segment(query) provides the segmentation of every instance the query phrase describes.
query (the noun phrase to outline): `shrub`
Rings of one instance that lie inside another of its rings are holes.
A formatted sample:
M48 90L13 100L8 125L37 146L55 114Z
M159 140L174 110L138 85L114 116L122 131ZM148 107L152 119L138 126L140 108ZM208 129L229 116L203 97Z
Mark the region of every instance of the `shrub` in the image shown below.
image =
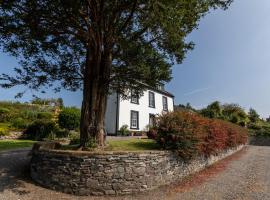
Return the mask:
M0 129L0 137L7 136L9 135L9 132L6 130Z
M123 125L118 132L119 135L124 136L129 136L130 132L129 133L128 125Z
M80 144L80 136L78 132L72 132L69 134L70 144L71 145L75 145Z
M69 131L65 129L60 129L58 126L55 130L55 137L58 138L68 138L69 136Z
M29 110L24 110L21 114L20 116L26 119L31 120L36 120L37 118L38 112L37 111Z
M164 149L168 149L177 151L179 155L185 159L190 159L195 156L208 156L213 155L228 148L235 147L241 144L245 144L247 141L247 129L244 128L231 123L220 120L205 118L194 113L179 111L168 113L159 117L156 129L157 133L157 141Z
M28 127L24 132L26 138L34 140L42 140L49 137L50 135L50 134L54 133L56 129L56 125L53 121L47 120L36 120L30 125Z
M80 122L80 110L74 107L65 107L60 113L58 117L59 126L62 128L68 129L69 130L73 130L79 128Z
M5 122L9 121L10 117L10 110L6 108L0 108L0 122Z
M153 129L150 129L147 133L147 137L150 139L156 139L157 137L157 131L156 130L152 128Z
M15 119L14 119L12 123L12 127L19 129L26 129L29 124L25 119L21 118L17 118Z
M37 113L37 119L42 119L51 120L53 116L52 113L48 112L41 112Z

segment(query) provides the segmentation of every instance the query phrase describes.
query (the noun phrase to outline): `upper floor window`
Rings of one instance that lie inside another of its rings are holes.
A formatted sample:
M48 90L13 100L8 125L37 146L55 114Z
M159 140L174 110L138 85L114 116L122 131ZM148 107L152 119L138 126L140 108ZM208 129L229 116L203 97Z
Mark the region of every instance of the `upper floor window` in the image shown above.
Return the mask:
M133 129L139 129L139 112L137 111L133 111L132 109L131 114L130 128Z
M166 90L164 88L164 84L161 83L157 85L157 89L162 91Z
M131 103L139 104L139 97L138 93L133 90L131 90Z
M163 96L162 99L163 105L163 109L164 111L168 111L168 102L167 97Z
M155 93L150 91L149 92L149 107L155 108Z

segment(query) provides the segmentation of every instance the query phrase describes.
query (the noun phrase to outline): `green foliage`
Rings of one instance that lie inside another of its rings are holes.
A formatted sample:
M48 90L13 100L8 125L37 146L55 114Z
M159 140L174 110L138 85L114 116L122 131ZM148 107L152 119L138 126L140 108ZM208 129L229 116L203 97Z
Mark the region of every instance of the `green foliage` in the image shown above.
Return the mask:
M186 159L190 159L195 156L209 156L225 150L229 148L237 146L241 144L246 144L247 140L247 129L241 127L225 121L201 117L201 116L194 113L179 111L168 113L160 116L156 129L157 129L158 135L156 141L165 149L169 149L177 151L180 156Z
M70 132L69 136L68 136L70 141L70 145L76 145L80 144L80 134L77 132Z
M100 48L101 52L96 52L102 54L102 59L107 59L105 51L111 52L112 59L109 60L108 68L113 64L112 72L114 76L107 76L107 80L111 81L111 88L117 87L124 95L124 89L141 81L153 86L162 81L168 81L171 77L171 66L173 62L181 63L187 51L193 49L193 43L186 40L187 35L197 28L199 21L208 11L219 7L226 9L233 0L209 0L201 1L197 0L183 1L158 1L154 0L148 1L108 1L102 4L84 1L71 0L67 2L46 0L42 1L10 1L4 0L0 6L0 45L6 51L19 58L23 58L21 63L22 67L15 70L18 76L11 77L7 75L2 76L2 80L6 80L2 87L11 87L15 85L25 85L34 90L46 85L52 86L51 82L58 80L63 88L74 90L79 89L82 85L82 79L85 66L86 57L95 55L95 45L102 45L108 48ZM95 12L100 9L99 17L94 17L90 13ZM99 34L102 34L102 42L97 40ZM103 19L103 24L96 20ZM59 91L59 84L55 89ZM91 54L87 55L90 49ZM51 23L52 17L54 23Z
M60 113L58 117L58 122L60 127L63 128L70 130L73 130L79 128L80 122L80 116L81 118L80 110L78 108L74 107L65 107Z
M8 131L0 129L0 137L7 136L9 135Z
M53 115L51 112L41 112L37 113L37 119L41 119L50 120L52 119Z
M260 118L260 117L256 110L252 108L250 108L248 114L249 119L252 123L256 123Z
M69 131L65 129L61 129L58 127L57 127L54 132L56 138L68 138L69 136Z
M10 129L22 129L26 128L26 126L39 118L42 119L51 119L55 108L48 106L34 105L26 103L14 102L2 102L4 101L0 102L0 121L10 124Z
M47 120L37 120L30 124L24 132L24 134L27 139L36 140L42 140L49 137L50 136L54 133L56 129L56 125L53 121Z
M207 106L207 108L201 110L201 114L206 117L211 118L221 118L222 116L222 109L220 103L221 102L216 101Z
M243 108L236 104L226 104L222 105L218 102L216 101L207 106L208 107L203 109L199 112L202 116L214 119L222 119L239 125L245 127L247 124L249 120L247 115Z
M18 118L14 119L12 123L12 127L19 129L26 129L27 128L29 124L25 119L21 118Z
M10 117L10 110L6 108L0 108L0 122L5 122L9 121Z
M128 125L123 125L118 132L118 135L123 136L129 136L130 134L130 132L128 128Z
M30 121L36 120L39 112L34 110L24 110L20 112L22 113L18 115L25 117L24 118Z

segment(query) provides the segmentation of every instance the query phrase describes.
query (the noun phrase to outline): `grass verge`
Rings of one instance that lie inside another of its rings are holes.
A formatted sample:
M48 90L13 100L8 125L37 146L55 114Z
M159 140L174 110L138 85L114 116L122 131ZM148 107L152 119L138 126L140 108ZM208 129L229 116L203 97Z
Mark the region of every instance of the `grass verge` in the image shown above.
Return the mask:
M33 145L34 141L28 140L0 140L0 152L3 151L7 150L16 149L31 147Z
M141 139L131 138L133 139L119 140L109 140L108 142L108 146L106 149L106 150L111 151L137 151L154 150L158 150L159 148L159 147L155 141L150 139Z

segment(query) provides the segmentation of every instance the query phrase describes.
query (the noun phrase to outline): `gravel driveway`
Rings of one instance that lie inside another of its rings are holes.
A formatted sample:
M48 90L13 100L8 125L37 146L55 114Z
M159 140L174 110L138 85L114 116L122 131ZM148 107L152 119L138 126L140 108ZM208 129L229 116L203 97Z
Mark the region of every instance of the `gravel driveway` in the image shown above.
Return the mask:
M113 200L139 200L143 199L156 200L160 199L173 200L193 200L203 199L207 200L224 199L229 200L233 199L254 200L259 200L270 199L270 147L264 146L248 146L245 150L232 156L205 170L189 178L185 182L166 187L144 194L131 196L109 197L77 197L45 189L35 184L30 180L28 168L29 159L27 150L13 151L0 153L0 200L80 200L102 200L106 199Z

